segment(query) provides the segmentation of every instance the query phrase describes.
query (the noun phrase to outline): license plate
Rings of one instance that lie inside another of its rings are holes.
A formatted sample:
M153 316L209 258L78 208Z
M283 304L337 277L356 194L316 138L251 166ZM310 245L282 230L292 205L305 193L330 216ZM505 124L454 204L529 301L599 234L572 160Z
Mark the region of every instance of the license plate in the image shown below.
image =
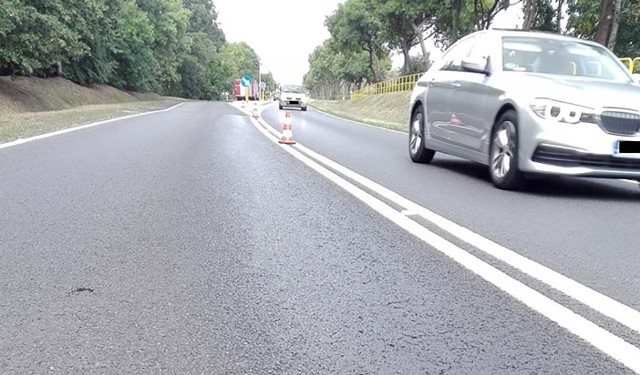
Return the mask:
M618 144L617 150L619 154L640 154L640 141L619 141Z

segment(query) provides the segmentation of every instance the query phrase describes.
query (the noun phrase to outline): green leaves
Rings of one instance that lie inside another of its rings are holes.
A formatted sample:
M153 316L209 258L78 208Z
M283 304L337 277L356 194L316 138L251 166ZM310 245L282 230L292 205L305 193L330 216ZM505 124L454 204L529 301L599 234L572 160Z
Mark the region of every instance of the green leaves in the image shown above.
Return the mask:
M4 0L0 7L0 71L9 73L45 75L49 70L53 70L57 63L64 63L87 52L88 47L80 41L80 36L77 31L70 27L76 20L74 13L63 5L61 0L44 3L34 1Z
M82 84L110 84L120 88L137 91L154 91L162 94L204 99L218 98L221 92L231 90L233 78L239 77L240 72L258 76L258 55L246 44L239 46L227 45L225 35L216 23L217 14L212 0L0 0L0 74L54 76L61 66L63 76Z
M380 67L380 59L385 58L389 56L389 52L385 45L383 34L384 27L379 14L375 12L376 6L375 0L347 0L344 4L340 4L334 13L327 18L325 23L337 47L351 53L357 53L361 51L366 51L369 55L369 67L371 71L373 81L380 81L383 77Z
M614 53L622 57L635 57L640 55L640 3L633 1L623 1L620 15L619 28L614 49ZM578 37L589 39L595 39L600 16L601 6L601 0L581 0L569 2L569 15L568 27L569 33Z

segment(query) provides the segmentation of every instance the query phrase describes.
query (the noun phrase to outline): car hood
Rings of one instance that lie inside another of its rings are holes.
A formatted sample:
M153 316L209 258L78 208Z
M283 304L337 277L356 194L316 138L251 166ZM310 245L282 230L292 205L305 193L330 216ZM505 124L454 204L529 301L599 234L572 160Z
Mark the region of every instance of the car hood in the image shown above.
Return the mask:
M522 92L524 87L529 98L546 98L588 107L595 109L605 107L622 108L640 111L640 86L632 83L606 81L592 78L524 73L521 78L516 80L512 78L505 82L511 90Z

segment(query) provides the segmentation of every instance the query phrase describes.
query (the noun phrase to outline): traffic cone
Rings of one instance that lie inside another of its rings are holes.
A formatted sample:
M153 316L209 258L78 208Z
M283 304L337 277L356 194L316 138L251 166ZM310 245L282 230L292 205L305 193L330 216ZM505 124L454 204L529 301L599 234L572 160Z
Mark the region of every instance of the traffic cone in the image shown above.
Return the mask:
M285 120L283 125L283 129L281 138L278 143L285 144L294 144L296 143L293 138L293 134L291 120L291 116L289 111L285 111Z

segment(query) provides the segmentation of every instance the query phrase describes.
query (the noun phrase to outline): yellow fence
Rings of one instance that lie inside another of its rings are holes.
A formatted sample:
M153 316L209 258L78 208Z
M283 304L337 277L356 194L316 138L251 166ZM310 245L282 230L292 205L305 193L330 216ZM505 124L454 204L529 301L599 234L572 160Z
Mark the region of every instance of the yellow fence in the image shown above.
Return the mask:
M407 75L365 86L364 88L352 92L351 98L356 98L368 95L373 95L414 90L413 89L416 82L424 73L416 73L418 74ZM628 68L631 73L640 73L640 57L633 58L623 57L619 60Z
M632 58L634 59L627 57L622 57L624 58L620 58L620 61L628 68L631 73L639 73L640 71L640 57Z
M364 96L406 91L411 91L414 87L416 82L423 73L418 73L388 80L366 86L359 90L355 91L351 94L351 98L356 98Z

